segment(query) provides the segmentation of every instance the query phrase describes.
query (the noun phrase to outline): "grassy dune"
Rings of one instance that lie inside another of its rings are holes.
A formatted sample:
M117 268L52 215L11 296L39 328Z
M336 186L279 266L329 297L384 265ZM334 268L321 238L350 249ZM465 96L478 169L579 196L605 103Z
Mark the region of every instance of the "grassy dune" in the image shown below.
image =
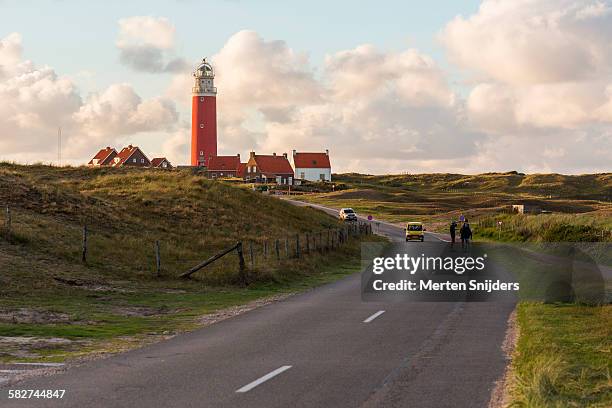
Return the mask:
M218 182L209 181L191 173L128 169L61 168L0 164L0 296L0 360L60 360L99 351L120 349L199 326L200 316L225 308L311 287L357 270L359 266L359 244L357 239L335 251L293 259L262 258L262 243L268 242L270 253L272 240L290 238L292 251L296 234L324 231L339 226L335 219L313 209L295 207L275 198ZM234 252L195 275L192 281L177 280L178 274L237 242L244 241L250 284L246 289L238 285L238 260ZM82 226L86 224L89 232L87 264L81 264ZM156 276L154 244L158 239L161 249L161 276ZM11 233L7 238L5 204L11 211ZM249 247L252 242L256 259L255 266L250 266Z
M443 174L395 175L376 176L355 174L334 175L338 191L319 194L305 195L300 199L334 207L351 207L363 215L369 214L386 221L400 223L417 220L426 222L431 230L446 231L450 221L464 214L474 225L480 220L496 225L499 219L510 221L510 216L505 214L511 204L529 204L554 212L553 217L534 216L515 219L525 227L519 234L516 227L502 236L511 240L562 239L564 234L555 234L556 225L580 225L579 230L571 233L581 239L600 234L602 230L610 230L612 214L612 173L573 176L550 174L525 175L514 172L473 175ZM475 231L490 239L497 237L497 230Z

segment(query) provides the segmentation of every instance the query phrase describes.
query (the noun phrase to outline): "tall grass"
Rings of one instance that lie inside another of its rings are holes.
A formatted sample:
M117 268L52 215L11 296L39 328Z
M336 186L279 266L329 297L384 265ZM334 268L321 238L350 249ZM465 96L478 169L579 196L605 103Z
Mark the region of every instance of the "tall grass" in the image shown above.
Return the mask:
M612 213L607 212L599 213L577 214L572 215L564 214L515 215L507 214L485 217L479 220L475 229L475 234L480 238L499 239L507 241L565 242L612 242Z
M531 302L524 302L518 305L517 317L521 334L513 357L510 395L512 401L511 406L528 408L569 407L612 407L612 360L609 355L612 345L612 306L590 306L567 304L546 304Z
M151 276L154 269L154 242L160 240L163 275L175 276L237 242L252 243L259 255L264 241L294 239L295 235L326 230L340 226L337 221L321 212L308 208L298 208L275 198L200 177L189 172L176 172L130 169L57 168L45 166L22 166L3 164L0 168L0 201L10 206L12 214L12 242L27 250L68 261L79 261L83 225L88 227L88 267L127 278ZM237 270L237 257L229 255L210 267L202 277L212 283L232 283ZM269 261L266 266L272 271L282 268L281 263ZM4 221L0 214L0 224Z

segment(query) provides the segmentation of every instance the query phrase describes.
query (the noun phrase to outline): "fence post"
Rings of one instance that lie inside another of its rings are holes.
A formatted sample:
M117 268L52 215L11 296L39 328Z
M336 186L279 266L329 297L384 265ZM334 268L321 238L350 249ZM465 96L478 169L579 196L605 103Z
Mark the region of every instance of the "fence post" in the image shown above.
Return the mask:
M276 239L275 244L275 249L277 261L280 261L280 248L279 241L280 240Z
M327 231L327 249L330 250L331 250L330 241L331 230L329 228Z
M156 271L157 277L160 277L161 275L161 262L160 249L160 245L159 240L156 240L155 242L155 246L156 266Z
M249 242L249 246L250 258L251 268L254 268L254 257L253 242L251 241Z
M88 230L86 225L83 226L82 239L82 254L81 261L84 263L88 262L87 261L87 248L88 234Z
M263 247L264 259L267 259L268 251L268 245L267 241L264 241Z
M310 236L307 232L305 235L306 241L306 249L305 253L310 253Z
M289 239L290 238L286 237L285 242L285 249L286 257L288 260L289 256Z
M299 234L300 233L296 234L296 258L300 258L300 245Z
M245 262L243 254L243 247L242 242L238 242L237 246L236 244L236 249L238 254L239 260L239 272L241 283L246 286L247 282L245 267Z
M11 234L11 223L12 225L11 213L10 208L7 204L6 211L6 236L7 240L10 240Z

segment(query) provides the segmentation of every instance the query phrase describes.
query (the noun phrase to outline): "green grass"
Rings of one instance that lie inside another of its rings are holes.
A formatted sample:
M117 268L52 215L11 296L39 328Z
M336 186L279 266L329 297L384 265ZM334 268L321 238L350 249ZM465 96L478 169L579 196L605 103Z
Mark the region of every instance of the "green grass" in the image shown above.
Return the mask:
M24 166L0 164L0 202L9 204L12 212L12 242L33 251L69 261L76 261L80 258L82 226L87 224L89 232L88 262L91 267L130 277L149 274L154 268L154 242L160 240L163 274L176 275L239 241L253 242L257 250L267 241L292 237L299 233L316 232L337 227L337 221L321 212L307 208L298 208L273 198L219 182L211 181L190 173L131 169L54 168L46 166ZM212 283L221 284L230 282L233 278L235 261L224 259L210 268L205 278ZM4 223L4 211L0 216L0 223Z
M359 271L359 240L355 239L341 249L322 256L313 255L301 263L299 269L286 265L287 271L273 280L256 282L244 288L230 285L222 286L212 286L202 281L152 280L108 280L109 289L95 290L91 288L66 286L61 284L27 285L28 293L4 292L0 302L0 312L25 308L43 313L58 313L69 317L69 322L0 323L0 336L34 337L43 339L60 338L74 341L66 345L22 346L20 351L26 351L29 355L18 359L15 348L0 351L0 361L62 361L94 352L119 350L145 343L152 336L175 334L199 327L200 317L226 308L277 295L296 293L340 278ZM31 263L32 260L18 259L16 262Z
M474 229L475 235L478 238L518 242L605 242L612 242L612 214L596 212L570 215L566 214L516 215L506 214L501 214L494 217L485 217L480 219ZM498 224L498 220L502 222L501 228Z
M375 176L356 174L333 175L338 191L297 196L297 199L337 208L352 207L362 215L372 215L378 219L394 223L403 223L411 221L423 221L430 231L447 232L450 220L457 220L461 214L469 219L474 228L482 220L488 227L474 230L478 238L514 240L611 240L612 218L612 174L591 174L576 176L549 174L526 175L511 172L474 175L438 174L396 175ZM529 204L555 213L522 218L509 215L508 210L512 204ZM498 220L515 220L515 224L508 223L501 235L496 228Z
M590 306L567 304L521 303L518 307L518 322L520 334L512 365L513 380L510 392L511 406L536 408L543 407L612 407L612 306Z
M303 252L306 234L325 232L340 226L336 219L314 209L296 207L273 197L203 178L188 171L162 171L135 169L56 168L42 165L24 166L0 163L0 202L10 206L12 223L10 236L3 230L5 212L0 213L0 337L20 337L26 343L10 342L0 352L0 360L63 360L101 351L123 350L168 335L199 327L201 316L226 308L281 294L295 293L357 271L359 267L359 238L352 238L349 243L332 251L315 251L297 260L293 255L296 234L300 235ZM191 281L179 280L178 275L238 241L243 241L249 284L246 288L239 285L238 258L234 252L194 275ZM80 262L83 224L89 232L87 264ZM162 270L160 277L155 274L154 241L160 241ZM281 260L276 260L274 245L277 238L281 245ZM268 245L268 257L263 256L263 243ZM254 266L250 259L250 246L254 249ZM289 255L285 253L285 241L289 240Z

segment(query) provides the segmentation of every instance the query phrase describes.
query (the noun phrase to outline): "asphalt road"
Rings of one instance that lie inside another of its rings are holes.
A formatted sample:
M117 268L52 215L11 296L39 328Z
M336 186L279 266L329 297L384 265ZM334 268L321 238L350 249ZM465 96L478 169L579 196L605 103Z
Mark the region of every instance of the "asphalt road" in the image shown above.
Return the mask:
M403 242L405 239L404 229L394 224L378 220L371 220L373 232L377 234L382 235L396 242ZM284 198L285 201L297 206L306 206L318 209L327 213L334 217L338 217L340 209L331 208L316 204L310 203ZM425 241L437 241L450 242L450 235L431 232L425 232ZM360 222L369 222L366 217L357 215Z
M91 362L51 376L34 378L0 390L0 407L13 407L240 407L487 407L495 381L501 378L507 362L501 347L505 335L507 319L514 307L512 302L468 303L362 302L360 294L360 276L356 274L336 282L163 342L101 360ZM66 389L62 400L7 400L8 389ZM402 239L403 230L389 224L380 224L380 232L398 240ZM418 251L419 242L409 244ZM427 239L439 239L430 234Z

